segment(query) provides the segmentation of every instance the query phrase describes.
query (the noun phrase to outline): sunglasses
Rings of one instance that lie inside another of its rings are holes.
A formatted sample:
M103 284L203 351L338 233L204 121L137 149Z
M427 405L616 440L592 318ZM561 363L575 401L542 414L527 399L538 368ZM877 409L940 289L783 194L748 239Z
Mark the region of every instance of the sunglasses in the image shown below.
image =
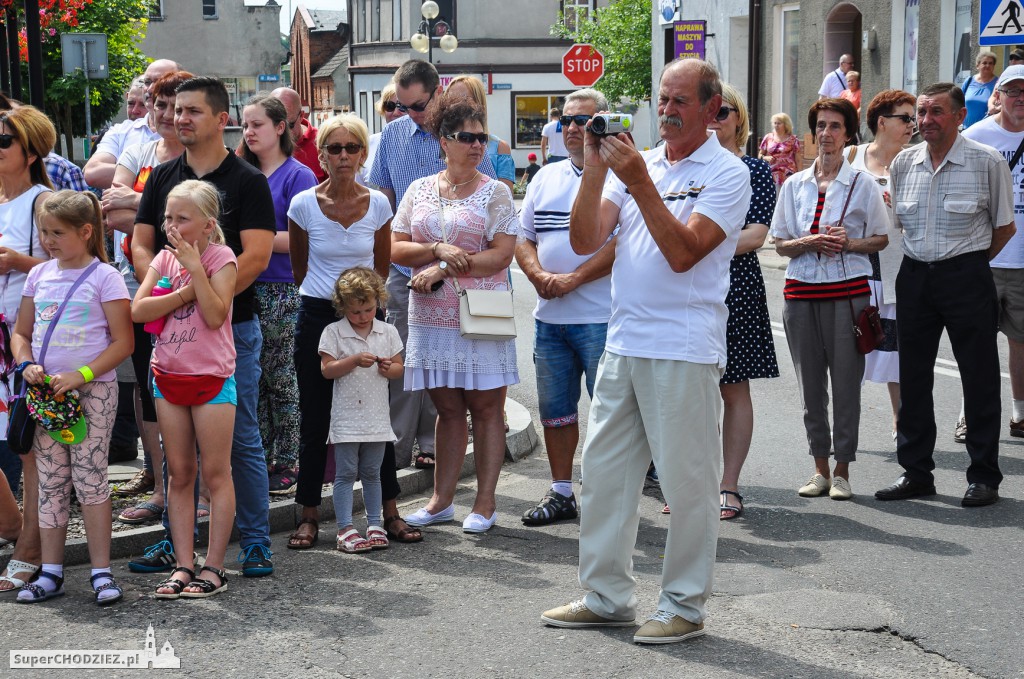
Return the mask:
M10 134L0 134L0 149L6 150L10 148L15 140L14 136Z
M419 104L408 105L408 106L395 102L395 108L396 108L403 113L407 113L411 111L418 113L425 111L429 105L435 93L431 93L426 102Z
M721 122L728 118L730 112L734 112L738 113L739 109L725 105L723 105L719 110L715 118L717 122Z
M560 124L564 127L568 127L571 123L575 123L580 128L584 128L587 122L591 120L593 116L587 115L562 115L559 119Z
M478 142L482 145L486 145L489 140L489 135L486 133L457 132L452 134L446 135L446 138L464 144L470 145L475 142Z
M358 154L364 148L363 145L357 143L339 144L335 143L323 146L322 149L329 155L335 156L340 155L343 150L350 156Z
M917 121L915 117L908 114L881 114L881 117L894 119L898 119L905 124L911 125L912 124L916 124Z
M398 104L394 100L390 101L387 101L382 104L382 108L388 113L392 113L398 108Z

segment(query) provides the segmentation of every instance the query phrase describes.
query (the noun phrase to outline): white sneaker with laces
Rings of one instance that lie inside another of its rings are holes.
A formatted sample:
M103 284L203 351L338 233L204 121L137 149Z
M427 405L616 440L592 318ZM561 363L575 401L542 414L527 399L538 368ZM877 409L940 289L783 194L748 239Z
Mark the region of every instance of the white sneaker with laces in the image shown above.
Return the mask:
M828 493L831 487L831 483L829 479L818 473L815 473L806 484L798 489L798 494L803 497L817 497Z
M829 493L830 497L834 500L849 500L853 495L851 486L848 480L837 476L833 476L832 483Z

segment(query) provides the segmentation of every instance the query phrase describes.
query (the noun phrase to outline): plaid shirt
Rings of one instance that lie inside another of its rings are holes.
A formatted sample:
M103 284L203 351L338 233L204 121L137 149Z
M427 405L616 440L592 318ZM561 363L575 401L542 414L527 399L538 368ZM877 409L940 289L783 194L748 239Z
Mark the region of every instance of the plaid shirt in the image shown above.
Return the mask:
M1013 185L1009 169L1004 156L992 148L959 135L939 167L933 170L926 143L922 143L901 152L891 164L891 193L897 227L903 231L903 250L908 257L923 262L934 262L977 251L987 251L991 244L992 230L1014 223Z
M68 160L52 152L44 158L44 164L48 175L56 191L67 189L78 191L88 190L89 188L85 181L82 170Z
M395 194L395 207L400 204L408 188L415 180L435 174L445 169L448 165L442 160L439 141L431 134L424 130L407 115L384 126L368 182L380 188L392 190ZM489 158L485 153L477 170L496 180L495 171ZM394 268L409 276L409 269L392 264Z

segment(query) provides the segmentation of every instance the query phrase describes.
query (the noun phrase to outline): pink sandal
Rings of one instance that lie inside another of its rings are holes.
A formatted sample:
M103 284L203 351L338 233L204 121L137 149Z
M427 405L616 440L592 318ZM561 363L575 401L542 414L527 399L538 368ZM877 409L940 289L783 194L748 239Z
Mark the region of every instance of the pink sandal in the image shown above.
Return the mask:
M389 542L386 531L382 528L377 526L369 526L365 537L373 550L381 550L389 548Z
M342 552L352 554L369 552L372 548L371 543L365 538L361 536L357 530L353 528L343 534L337 535L337 549Z

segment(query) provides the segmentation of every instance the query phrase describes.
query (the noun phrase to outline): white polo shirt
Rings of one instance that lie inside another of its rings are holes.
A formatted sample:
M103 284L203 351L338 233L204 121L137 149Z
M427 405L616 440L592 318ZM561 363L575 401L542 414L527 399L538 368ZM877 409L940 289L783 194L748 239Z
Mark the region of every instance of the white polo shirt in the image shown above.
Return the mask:
M560 274L573 272L594 255L581 256L574 252L569 241L569 222L571 210L581 184L582 171L567 159L541 167L528 187L520 213L524 237L536 244L540 266L547 272ZM583 284L563 297L547 300L539 298L533 315L537 320L552 324L573 324L608 323L611 310L611 275Z
M694 212L713 220L726 235L726 239L687 272L675 274L648 230L638 206L617 176L609 175L602 197L620 207L618 234L612 276L612 302L606 349L619 355L646 358L679 360L703 364L726 365L726 326L728 311L725 302L730 282L730 265L751 198L750 174L744 162L722 148L712 132L705 143L686 158L671 164L666 158L664 146L642 153L650 176L670 212L684 224Z

